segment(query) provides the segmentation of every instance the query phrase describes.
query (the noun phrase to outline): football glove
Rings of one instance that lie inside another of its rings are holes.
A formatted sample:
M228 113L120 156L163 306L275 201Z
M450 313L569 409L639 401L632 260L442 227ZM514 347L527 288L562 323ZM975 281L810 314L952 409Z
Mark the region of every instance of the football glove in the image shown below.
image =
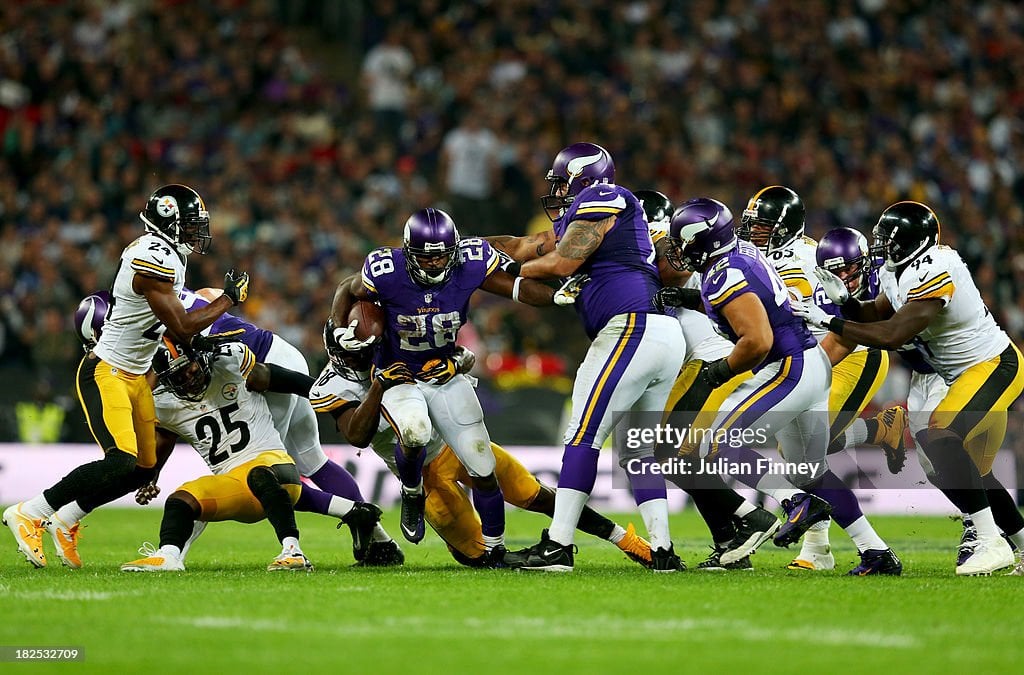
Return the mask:
M475 365L476 359L475 353L465 347L460 345L456 349L453 359L454 359L459 373L469 373Z
M681 307L687 309L695 310L699 309L702 304L700 290L671 286L667 286L658 290L653 298L653 303L656 310L660 313L665 313L666 307Z
M518 276L521 269L521 265L505 252L495 248L494 250L499 259L499 268L507 272L513 276Z
M140 505L147 505L160 494L160 489L154 480L138 489L135 495L136 502Z
M358 325L358 319L353 319L346 328L334 328L333 337L342 349L353 352L360 351L376 343L376 339L372 337L362 340L355 337L355 329Z
M814 272L823 289L832 302L839 306L843 306L846 302L850 300L850 293L845 283L836 275L830 271L820 267L815 267Z
M226 335L204 335L200 333L193 336L189 344L193 350L211 353L215 353L222 344L232 341L233 337Z
M699 377L713 389L717 388L735 376L725 357L713 361L704 363L699 372Z
M234 305L238 305L247 299L249 280L249 275L245 272L236 273L233 267L225 274L224 281L224 294L231 299Z
M415 384L415 379L405 363L396 362L386 368L380 369L375 367L373 376L381 385L385 391L393 387L404 384Z
M591 279L589 275L583 273L570 276L564 280L560 288L554 293L553 299L554 305L564 306L574 304L580 293L583 286L590 282Z
M828 329L831 321L834 317L814 303L790 299L789 300L793 315L801 319L806 323L810 325Z
M418 380L437 385L441 385L450 381L459 371L458 365L454 358L445 358L443 359L434 359L424 364L417 376Z

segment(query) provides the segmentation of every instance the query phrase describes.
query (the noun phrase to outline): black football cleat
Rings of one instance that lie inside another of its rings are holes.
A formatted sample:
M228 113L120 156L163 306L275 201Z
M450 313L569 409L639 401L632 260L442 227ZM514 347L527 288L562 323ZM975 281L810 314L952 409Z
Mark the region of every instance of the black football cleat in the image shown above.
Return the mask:
M400 527L406 539L414 544L420 542L425 534L424 512L425 508L425 496L424 492L410 493L404 487L401 491L401 508Z
M380 518L382 512L380 508L371 503L361 502L356 502L348 513L341 518L338 528L343 524L347 525L351 532L354 559L358 562L363 560L371 541L371 536Z
M902 572L902 563L891 549L879 550L870 549L860 553L861 563L856 567L848 572L849 576L883 575L900 576Z
M832 508L828 502L814 495L807 493L799 493L790 500L783 500L782 505L786 518L775 535L773 540L776 546L786 547L799 540L811 525L829 518Z
M753 566L748 555L734 562L727 564L721 562L721 554L727 550L725 547L720 548L712 547L712 551L709 557L697 565L696 569L700 571L715 571L752 570Z
M686 569L685 563L683 563L679 556L674 553L674 548L671 544L667 549L663 548L653 549L651 554L652 560L652 570L657 573L669 573L683 571Z
M383 567L400 566L404 564L405 558L404 554L398 545L393 539L385 542L371 542L367 548L366 553L362 560L353 565L355 567Z
M506 560L513 567L524 570L535 571L562 572L571 572L574 567L574 554L577 550L575 545L563 545L550 539L547 529L543 529L540 542L528 548L510 553L506 556Z
M780 529L781 523L773 514L765 509L759 507L743 517L733 517L733 523L737 533L721 553L721 564L729 565L747 557L752 554L765 542Z

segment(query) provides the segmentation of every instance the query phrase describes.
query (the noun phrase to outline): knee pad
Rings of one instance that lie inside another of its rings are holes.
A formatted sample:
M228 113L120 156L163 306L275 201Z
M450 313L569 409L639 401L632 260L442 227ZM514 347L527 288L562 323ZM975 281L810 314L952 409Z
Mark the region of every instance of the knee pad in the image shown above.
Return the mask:
M400 425L399 434L403 444L407 447L425 447L430 440L432 432L432 428L428 417L418 418L403 420Z
M252 469L248 474L246 478L246 482L251 491L258 497L281 488L280 484L272 470L269 467L259 466Z

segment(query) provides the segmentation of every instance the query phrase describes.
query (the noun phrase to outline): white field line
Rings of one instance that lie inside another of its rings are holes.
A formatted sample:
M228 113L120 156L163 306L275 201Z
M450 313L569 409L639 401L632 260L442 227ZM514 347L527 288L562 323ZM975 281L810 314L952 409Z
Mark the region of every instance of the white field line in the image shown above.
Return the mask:
M371 623L363 620L350 622L339 617L328 624L242 617L209 615L192 617L164 618L164 622L203 628L306 634L314 633L344 636L368 636L399 631L405 636L446 637L507 638L510 634L522 639L576 639L591 640L598 634L602 640L659 642L684 642L698 634L701 641L710 641L716 634L724 641L744 640L752 642L784 642L805 643L809 640L821 645L908 649L921 646L921 641L911 634L896 634L852 628L831 627L823 629L820 625L791 626L779 629L743 620L691 618L634 621L606 616L591 617L584 623L564 623L541 617L505 616L499 623L470 616L442 622L424 617L379 617Z

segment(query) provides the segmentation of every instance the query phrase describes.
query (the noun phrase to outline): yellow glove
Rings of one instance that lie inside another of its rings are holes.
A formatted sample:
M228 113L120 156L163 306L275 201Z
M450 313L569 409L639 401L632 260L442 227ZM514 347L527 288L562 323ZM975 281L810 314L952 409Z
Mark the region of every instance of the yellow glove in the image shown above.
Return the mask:
M434 359L425 363L417 375L417 379L433 384L440 385L448 382L458 373L458 365L454 359L450 358L443 359Z

